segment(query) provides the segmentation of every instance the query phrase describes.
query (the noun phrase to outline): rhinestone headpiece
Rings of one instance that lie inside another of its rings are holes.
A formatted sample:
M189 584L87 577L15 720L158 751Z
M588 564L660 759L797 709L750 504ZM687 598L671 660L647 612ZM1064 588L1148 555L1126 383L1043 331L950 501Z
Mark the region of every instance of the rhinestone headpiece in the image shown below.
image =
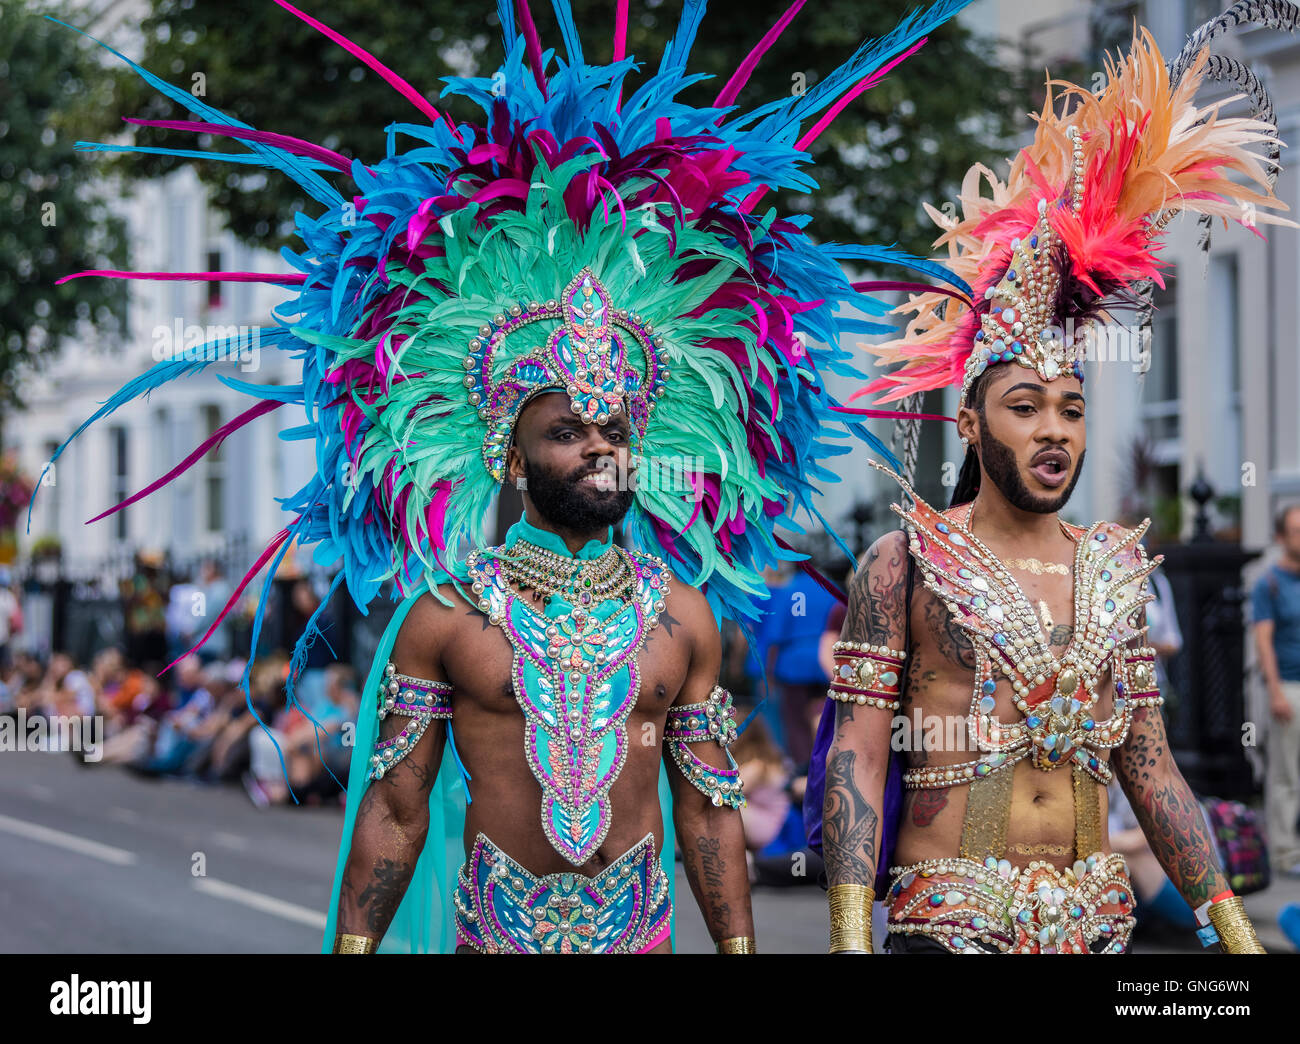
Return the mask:
M465 361L467 398L488 426L481 450L485 468L498 483L506 477L506 456L520 411L543 390L562 389L569 395L572 411L586 423L604 423L625 409L638 438L644 437L647 421L670 373L660 362L664 339L654 334L654 325L638 314L614 309L604 288L588 267L584 268L565 288L559 300L513 305L481 328L469 344ZM511 336L522 336L526 326L560 320L543 345L538 345L494 377L493 364L495 354ZM629 349L631 342L640 347L645 366L635 367Z
M980 316L980 329L975 333L973 349L965 367L959 405L965 406L970 385L990 364L1013 361L1032 369L1046 382L1068 372L1081 379L1086 340L1092 321L1087 319L1067 331L1058 320L1061 276L1057 266L1060 240L1049 221L1047 199L1040 199L1037 208L1039 216L1028 237L1011 239L1012 259L1000 282L984 290L991 307ZM1082 208L1083 180L1082 139L1078 128L1072 125L1065 130L1071 145L1070 209L1077 215Z
M1054 261L1058 239L1048 223L1043 200L1039 219L1028 238L1011 240L1012 256L1010 265L999 282L984 292L991 307L980 316L980 327L974 336L975 346L966 363L959 404L965 406L970 386L988 366L1001 362L1015 362L1032 369L1046 382L1070 373L1082 379L1082 364L1091 320L1084 320L1068 332L1057 319L1060 276Z

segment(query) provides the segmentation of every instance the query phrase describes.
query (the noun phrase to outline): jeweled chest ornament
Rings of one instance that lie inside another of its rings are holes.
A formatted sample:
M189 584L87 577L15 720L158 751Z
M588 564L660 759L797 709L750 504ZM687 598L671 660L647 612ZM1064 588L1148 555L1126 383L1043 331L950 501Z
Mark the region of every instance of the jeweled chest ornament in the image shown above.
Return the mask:
M971 506L945 515L913 495L914 509L900 513L908 532L909 547L926 584L972 641L977 663L967 721L969 734L984 756L968 763L907 770L903 781L914 788L943 787L977 780L1025 757L1044 772L1073 764L1100 782L1109 782L1111 772L1102 754L1124 742L1133 707L1157 700L1148 650L1128 647L1142 633L1134 622L1139 608L1150 600L1144 581L1160 560L1148 561L1138 546L1146 525L1130 531L1100 521L1085 531L1061 525L1074 544L1074 637L1060 660L1053 653L1028 598L1002 562L967 527ZM1101 681L1109 669L1115 678L1114 711L1108 719L1094 717ZM998 679L1010 684L1020 721L1002 721L996 713Z
M576 867L588 861L607 835L612 816L608 793L625 763L628 743L624 725L639 695L638 654L665 609L670 575L661 560L613 547L598 559L583 563L573 576L581 577L584 569L595 569L590 586L563 577L564 591L554 590L548 597L559 612L544 616L533 606L529 580L540 580L536 565L548 551L518 540L511 547L471 553L467 563L472 590L490 623L501 628L513 648L512 687L525 719L525 757L542 790L541 823L554 849Z
M481 449L485 467L497 482L505 480L505 459L520 410L542 389L562 389L569 395L571 410L585 422L603 424L626 409L636 437L643 437L651 412L671 373L663 363L664 338L654 332L654 324L636 313L614 308L603 286L589 268L583 268L565 288L558 299L512 304L478 329L478 335L468 342L463 383L469 404L478 408L479 416L488 425ZM525 336L533 323L553 328L545 340L500 373L494 373L494 355L508 338ZM634 360L632 347L640 348L641 362Z

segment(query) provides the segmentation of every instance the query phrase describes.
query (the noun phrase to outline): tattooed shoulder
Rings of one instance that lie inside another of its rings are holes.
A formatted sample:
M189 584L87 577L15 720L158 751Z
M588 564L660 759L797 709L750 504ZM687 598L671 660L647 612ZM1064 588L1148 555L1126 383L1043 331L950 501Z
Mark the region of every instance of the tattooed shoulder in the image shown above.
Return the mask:
M843 636L846 640L882 644L898 645L904 632L903 610L905 602L907 551L906 536L900 531L894 531L878 539L861 559L850 585Z

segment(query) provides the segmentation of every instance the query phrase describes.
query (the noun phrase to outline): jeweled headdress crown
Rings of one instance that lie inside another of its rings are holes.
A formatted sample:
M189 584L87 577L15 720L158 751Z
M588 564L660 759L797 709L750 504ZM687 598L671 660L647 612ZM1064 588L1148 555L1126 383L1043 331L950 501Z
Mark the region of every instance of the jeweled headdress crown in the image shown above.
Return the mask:
M565 288L559 299L512 305L483 326L469 342L465 360L467 399L487 425L482 452L487 472L498 482L505 480L505 459L520 412L540 391L562 388L570 398L571 410L585 422L602 424L626 409L636 436L643 439L653 406L669 374L658 362L664 340L639 314L614 308L602 284L586 267ZM528 336L534 324L550 324L560 321L544 342L494 376L494 364L507 339ZM639 350L640 365L634 365L635 356L628 342Z

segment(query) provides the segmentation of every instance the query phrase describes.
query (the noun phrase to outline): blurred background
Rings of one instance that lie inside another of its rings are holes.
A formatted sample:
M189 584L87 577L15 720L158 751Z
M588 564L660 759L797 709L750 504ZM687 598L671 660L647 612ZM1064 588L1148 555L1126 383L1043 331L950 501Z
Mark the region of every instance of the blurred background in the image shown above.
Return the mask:
M5 0L0 15L0 644L0 716L98 715L105 733L99 762L6 750L0 758L0 830L32 843L0 846L0 947L12 950L311 950L328 900L357 691L393 606L382 597L364 615L340 591L299 686L301 700L330 731L318 750L314 728L283 700L288 649L328 588L330 573L296 548L280 568L257 650L249 648L259 574L204 648L158 679L158 671L193 645L286 519L277 497L304 484L316 465L309 445L280 438L271 422L239 429L170 486L89 526L86 520L147 484L248 406L220 377L272 384L292 381L293 361L270 350L209 366L89 427L52 466L52 454L119 386L144 372L185 329L259 327L280 298L274 288L245 282L55 281L76 270L278 271L280 246L292 246L296 188L255 169L161 156L73 150L74 141L223 150L226 142L125 125L122 118L179 119L183 114L111 55L42 14L76 26L240 120L364 158L383 152L383 126L409 117L404 101L345 52L267 0ZM1203 255L1195 222L1174 222L1166 252L1175 276L1156 297L1149 370L1137 381L1128 357L1089 368L1089 464L1066 514L1071 521L1153 519L1147 545L1166 554L1165 682L1171 733L1182 770L1207 799L1259 806L1269 697L1255 667L1248 592L1274 560L1274 516L1300 493L1300 236L1219 229ZM1135 20L1149 27L1168 57L1228 0L978 0L880 85L861 96L814 148L822 194L780 199L786 211L810 212L819 239L888 242L925 254L935 234L920 204L950 200L971 163L1001 164L1026 139L1047 71L1087 85L1108 51L1127 46ZM752 797L746 820L764 949L823 950L826 912L799 820L804 770L821 701L835 600L803 574L772 574L770 612L750 646L729 628L725 682L756 718L735 751ZM322 17L434 97L440 77L495 69L501 49L493 5L431 0L416 9L375 0L334 0ZM915 4L898 0L818 0L762 62L741 103L813 85L862 39L884 31ZM892 490L854 454L832 459L842 481L827 488L821 509L857 553L892 525ZM1300 37L1255 29L1223 44L1259 72L1273 94L1283 141L1300 141ZM725 76L787 5L784 0L713 1L691 68ZM929 501L946 504L962 454L951 425L925 426L916 486ZM679 15L679 0L634 2L628 50L657 56ZM574 0L590 59L608 61L611 4ZM1280 875L1251 899L1279 949L1278 913L1300 890ZM32 906L30 894L90 882L85 919ZM787 535L841 584L851 564L823 533ZM1286 166L1276 193L1295 210L1298 172ZM925 412L953 414L956 391L929 395ZM702 924L690 922L678 948L709 948ZM543 40L556 38L549 5L533 4ZM845 399L861 382L831 378L831 389ZM249 711L249 703L273 729L284 759ZM248 702L238 683L256 652ZM1185 931L1150 945L1187 947Z

